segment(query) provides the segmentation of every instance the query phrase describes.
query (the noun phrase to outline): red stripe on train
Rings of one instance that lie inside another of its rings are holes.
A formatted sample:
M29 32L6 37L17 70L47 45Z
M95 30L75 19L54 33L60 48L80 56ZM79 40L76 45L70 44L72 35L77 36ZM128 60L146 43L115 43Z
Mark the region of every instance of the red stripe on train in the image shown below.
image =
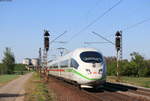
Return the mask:
M66 70L62 69L49 69L46 71L60 71L64 72Z

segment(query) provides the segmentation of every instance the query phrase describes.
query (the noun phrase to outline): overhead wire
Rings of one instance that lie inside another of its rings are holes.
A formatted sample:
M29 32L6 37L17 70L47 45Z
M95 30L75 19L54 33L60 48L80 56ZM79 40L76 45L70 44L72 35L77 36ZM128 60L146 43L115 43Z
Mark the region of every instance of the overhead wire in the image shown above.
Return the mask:
M145 19L132 25L127 27L121 30L126 30L134 28L137 26L149 21L150 21L150 18L146 19Z
M113 44L114 45L116 44L114 43L101 35L93 31L92 32L92 33L100 37L109 43Z
M56 40L62 36L66 33L68 32L66 31L63 32L63 33L58 36L53 40L49 43L52 43L56 41L54 40Z
M146 22L150 21L150 18L146 18L148 19L145 19L134 24L126 27L122 29L121 30L121 31L125 31L136 27ZM109 37L114 36L114 34L110 34Z
M150 18L146 18L148 19L145 19L134 24L126 27L120 30L124 31L134 28L146 22L150 21ZM110 36L113 36L115 34L110 34Z
M146 18L148 19L145 19L132 25L127 27L121 30L124 30L122 31L127 30L137 27L137 26L149 21L150 21L150 18ZM107 39L101 35L93 31L92 33L98 36L108 42L113 44L113 45L115 44L111 41ZM110 34L113 35L115 34ZM91 43L93 42L88 42ZM95 43L94 41L93 43Z
M76 37L82 32L84 31L94 24L104 16L108 13L114 8L120 4L123 0L119 0L118 2L113 5L113 6L108 9L94 20L86 26L83 28L78 32L73 35L68 42L68 43L74 39Z

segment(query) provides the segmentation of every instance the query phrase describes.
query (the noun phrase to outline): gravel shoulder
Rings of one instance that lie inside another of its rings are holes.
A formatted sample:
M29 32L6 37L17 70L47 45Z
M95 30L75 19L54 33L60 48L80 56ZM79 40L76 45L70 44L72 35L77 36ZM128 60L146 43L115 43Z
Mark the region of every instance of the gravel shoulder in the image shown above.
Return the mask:
M29 74L26 74L12 81L6 85L2 87L0 87L0 101L23 101L24 99L25 94L24 85L27 81L32 75L32 73L27 73Z

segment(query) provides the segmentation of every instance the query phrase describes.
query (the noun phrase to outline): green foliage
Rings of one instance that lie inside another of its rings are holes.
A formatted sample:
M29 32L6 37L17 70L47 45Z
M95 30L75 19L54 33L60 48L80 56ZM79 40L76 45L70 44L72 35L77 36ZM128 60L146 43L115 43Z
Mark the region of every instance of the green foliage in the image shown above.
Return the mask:
M143 67L139 72L140 76L142 77L146 77L150 76L150 61L146 60L145 62L144 60Z
M110 75L116 75L116 58L114 57L106 57L105 60L106 58L107 68L107 74Z
M125 60L121 60L123 61L119 62L119 74L123 76L127 76L142 77L150 77L150 60L145 60L143 56L136 52L134 52L130 54L131 58L131 61ZM106 57L107 69L107 74L111 76L112 75L116 75L116 58L114 57Z
M0 74L4 74L5 70L3 69L5 69L3 64L0 64Z
M24 74L25 70L26 71L28 70L26 69L24 64L15 64L14 70L16 74Z
M121 82L127 83L139 86L141 86L145 87L150 88L150 78L148 77L132 77L122 76L121 78ZM112 82L114 82L117 78L114 76L108 76L107 79L107 81Z
M0 78L0 83L7 83L7 82L12 80L20 76L16 75L13 74L9 75L7 75L9 74L5 75L1 75Z
M135 73L134 76L138 76L138 77L142 75L141 72L142 74L141 70L145 68L143 67L144 65L144 57L139 54L140 53L134 52L130 54L131 58L131 62L133 65L132 64L133 68L135 68L134 71L135 69Z
M49 92L47 84L42 81L41 80L40 75L38 73L34 73L32 77L29 81L26 86L27 86L26 89L27 93L28 93L25 99L25 101L53 101L53 94L52 96L51 92Z
M25 69L26 71L25 65L21 64L15 64L15 58L13 52L11 52L11 49L7 47L5 51L4 52L4 57L2 61L2 64L0 64L0 74L15 74L13 73L20 74L24 74Z
M16 64L14 70L17 71L22 71L26 70L25 65L23 64Z
M11 49L7 47L4 53L4 57L2 61L3 65L3 73L5 73L12 74L14 71L15 63L15 59L14 55L11 51Z
M130 65L131 64L127 61L129 60L124 60L121 62L120 63L121 67L120 65L120 75L122 75L131 76L133 69Z

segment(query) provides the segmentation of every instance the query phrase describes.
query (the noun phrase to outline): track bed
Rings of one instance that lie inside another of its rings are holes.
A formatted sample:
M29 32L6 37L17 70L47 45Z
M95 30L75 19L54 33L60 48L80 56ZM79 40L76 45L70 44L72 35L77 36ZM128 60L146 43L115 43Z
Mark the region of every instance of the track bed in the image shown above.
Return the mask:
M48 85L49 85L49 89L53 91L54 92L56 97L55 97L57 101L150 101L150 92L149 90L139 89L135 87L129 86L121 85L110 83L106 83L103 87L96 90L94 89L83 89L81 90L77 87L61 80L59 80L53 77L50 77Z

